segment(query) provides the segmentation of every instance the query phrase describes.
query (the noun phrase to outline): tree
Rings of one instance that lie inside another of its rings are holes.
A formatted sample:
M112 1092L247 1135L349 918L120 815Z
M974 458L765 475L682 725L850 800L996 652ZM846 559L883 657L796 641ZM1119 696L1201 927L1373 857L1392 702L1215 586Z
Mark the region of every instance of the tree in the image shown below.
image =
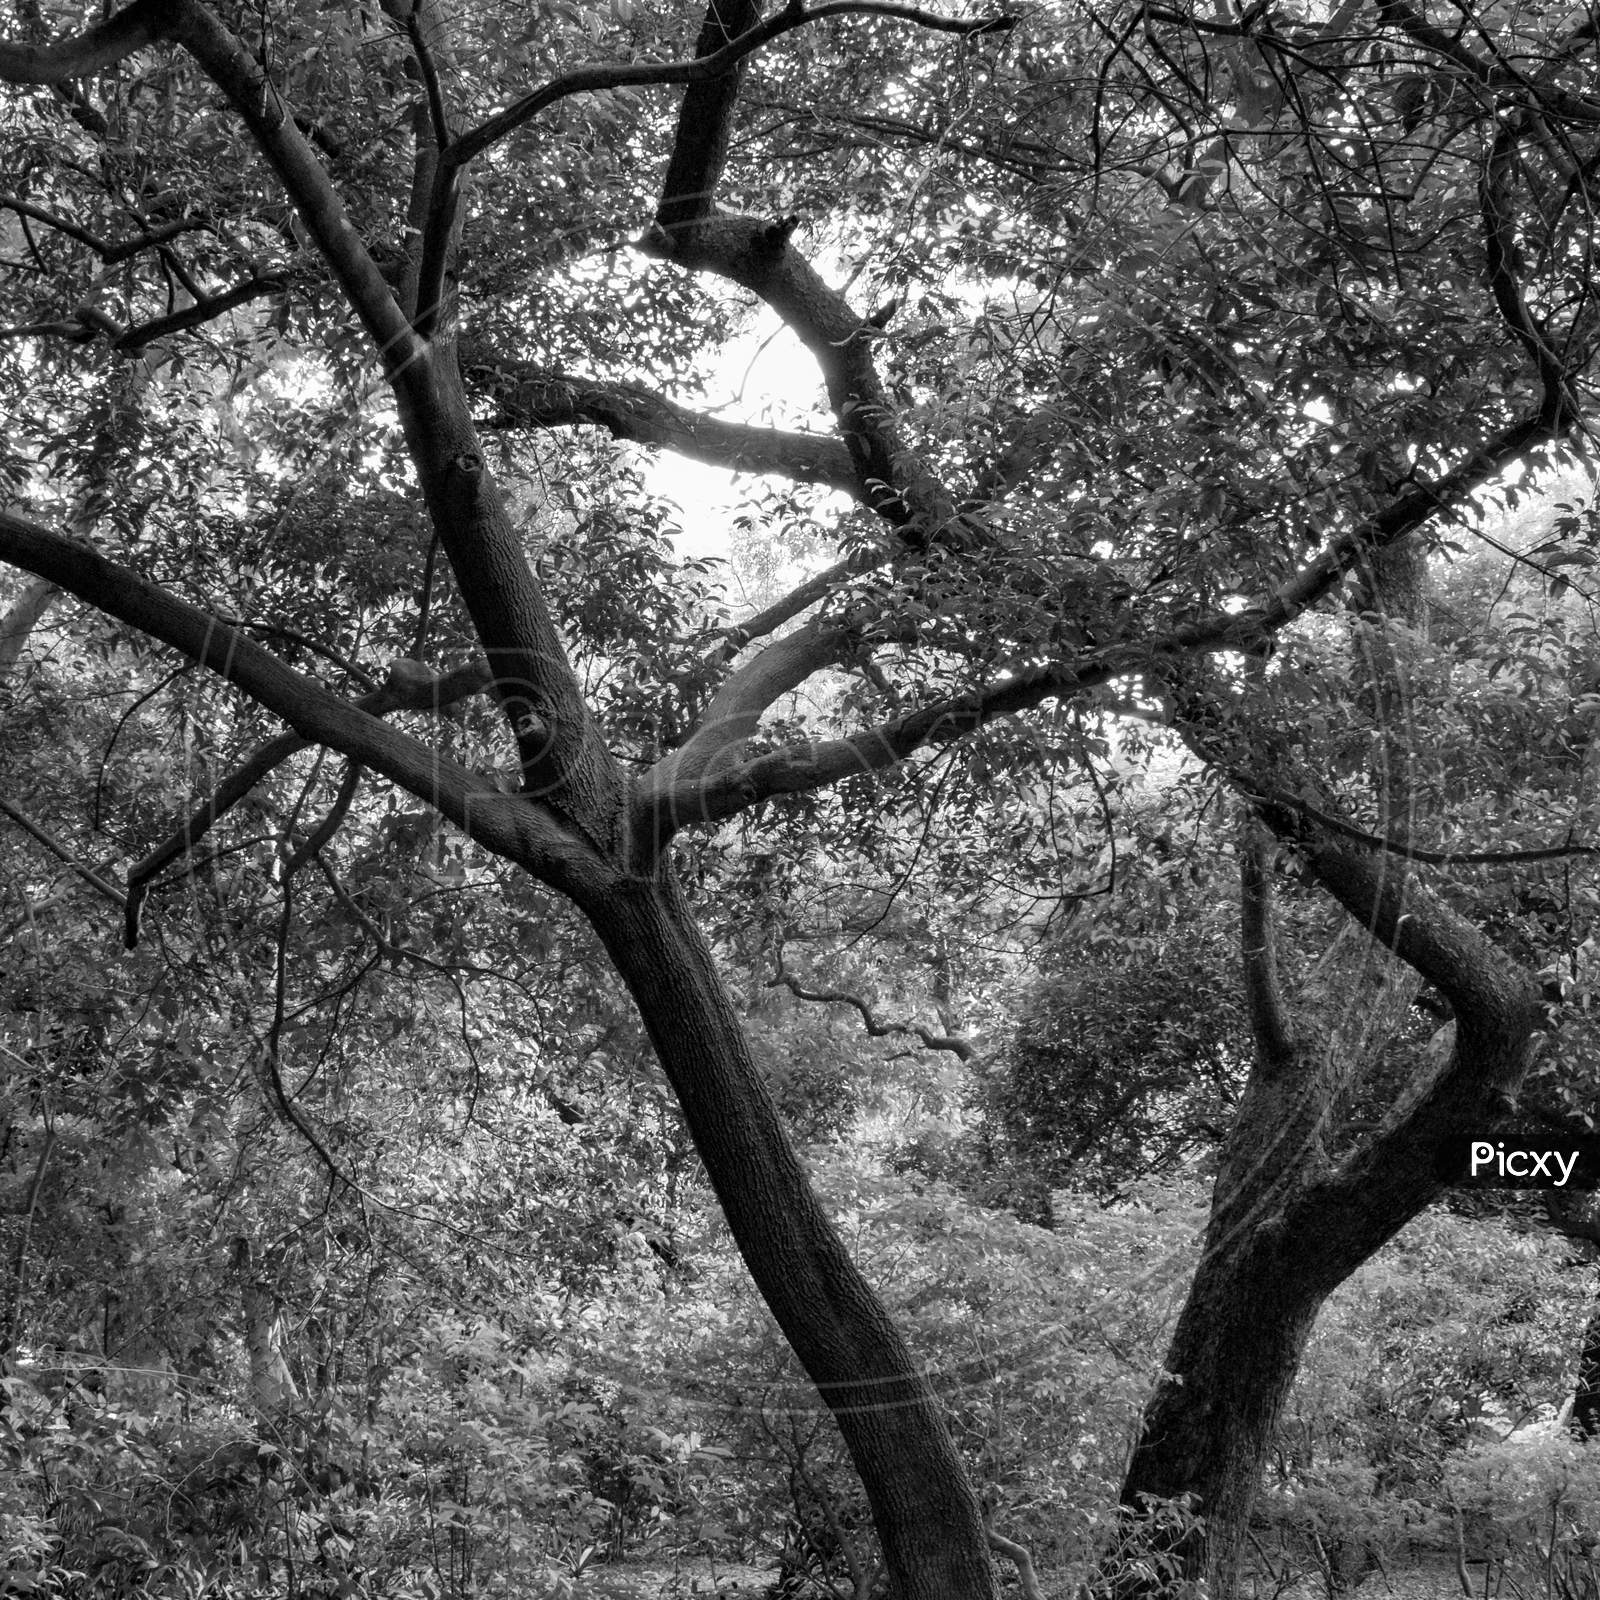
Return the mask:
M839 784L854 792L1022 718L1040 768L1068 759L1075 716L1157 715L1235 785L1317 885L1444 996L1456 1025L1447 1061L1408 1065L1382 1128L1333 1162L1318 1155L1319 1128L1341 1084L1289 1026L1276 988L1265 856L1248 847L1245 904L1256 1065L1230 1140L1206 1253L1126 1493L1197 1499L1212 1533L1186 1560L1228 1574L1270 1427L1321 1299L1438 1191L1426 1153L1514 1093L1541 1017L1538 983L1420 873L1455 861L1363 816L1378 709L1289 630L1403 538L1439 538L1475 495L1580 424L1594 327L1588 272L1593 40L1587 23L1486 10L1455 33L1403 2L1201 16L1179 6L956 19L879 0L760 8L714 0L693 52L650 61L678 20L553 5L537 26L490 3L448 17L430 2L227 15L196 0L139 0L89 28L30 7L0 54L20 191L8 196L14 432L6 468L38 512L85 471L84 417L115 424L93 544L20 511L0 512L0 557L213 674L289 730L260 745L131 876L129 936L150 882L305 744L343 758L339 783L306 780L325 820L278 819L265 870L291 909L370 772L581 911L635 999L746 1263L850 1446L900 1595L984 1595L992 1587L979 1509L926 1378L830 1227L786 1135L672 863L677 835ZM578 425L850 495L837 563L709 640L693 608L624 607L582 560L586 537L611 518L608 580L643 603L657 574L602 498L574 484L535 561L500 480L532 502L542 461L509 431ZM688 274L755 294L794 331L818 365L833 425L813 434L721 421L672 398L709 313ZM568 264L608 216L639 218L655 139L670 152L641 248L649 270ZM885 298L864 314L801 254L801 222L839 206L840 252L874 260L863 282ZM821 673L850 677L834 728L784 724L782 699ZM117 361L168 350L158 397L118 401ZM326 420L373 365L394 408L358 407L348 433ZM315 1139L284 1091L278 1030L265 1061L282 1114ZM632 319L622 339L591 314L610 291ZM492 714L419 724L487 691ZM298 595L262 577L277 564L313 577ZM684 90L670 129L642 96ZM887 246L900 225L933 264Z

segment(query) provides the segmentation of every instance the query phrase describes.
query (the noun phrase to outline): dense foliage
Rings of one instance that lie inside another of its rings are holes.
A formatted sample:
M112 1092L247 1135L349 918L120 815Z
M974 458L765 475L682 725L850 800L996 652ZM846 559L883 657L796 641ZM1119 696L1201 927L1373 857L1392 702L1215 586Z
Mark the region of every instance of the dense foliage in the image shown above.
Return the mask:
M1594 1466L1555 1415L1593 1365L1591 1220L1581 1209L1451 1195L1435 1154L1528 1106L1552 1128L1593 1128L1600 652L1590 591L1600 520L1582 475L1593 393L1597 24L1582 7L1298 0L1238 6L1056 3L945 13L876 0L472 4L21 0L0 10L0 404L0 697L0 1052L0 1525L8 1593L564 1596L648 1555L654 1571L749 1560L794 1593L988 1600L996 1555L1021 1583L1134 1595L1320 1580L1331 1593L1399 1553L1594 1600ZM723 538L662 496L651 453L664 449L739 475L740 523ZM798 353L787 392L735 404L729 375L767 335L751 296Z

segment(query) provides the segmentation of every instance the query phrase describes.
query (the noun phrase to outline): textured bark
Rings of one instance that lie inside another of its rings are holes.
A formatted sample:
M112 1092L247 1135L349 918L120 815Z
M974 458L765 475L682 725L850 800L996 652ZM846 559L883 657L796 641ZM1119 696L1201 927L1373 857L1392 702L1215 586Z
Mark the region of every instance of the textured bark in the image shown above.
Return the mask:
M288 1409L298 1401L299 1394L282 1349L282 1324L275 1300L269 1288L259 1283L248 1282L243 1286L242 1299L247 1351L249 1356L251 1398L258 1412L269 1417Z
M620 881L587 911L633 994L674 1089L740 1251L788 1341L836 1419L868 1495L897 1600L961 1600L993 1594L993 1577L980 1508L926 1378L822 1211L748 1048L736 1014L676 885L666 877Z
M1571 1408L1571 1427L1582 1437L1589 1439L1600 1438L1600 1307L1592 1313L1586 1328Z
M33 631L60 592L54 585L43 580L35 580L25 585L21 593L0 618L0 685L10 678Z
M1134 1511L1149 1497L1164 1501L1185 1499L1203 1520L1169 1539L1157 1539L1154 1554L1172 1561L1186 1578L1209 1577L1214 1597L1233 1596L1266 1453L1325 1292L1298 1272L1298 1252L1265 1226L1242 1238L1214 1222L1164 1364L1164 1376L1145 1414L1141 1437L1124 1482L1123 1502ZM1122 1582L1119 1592L1152 1591L1158 1584ZM1144 1551L1128 1549L1118 1553L1124 1569Z
M691 84L686 91L657 213L657 224L668 229L709 214L727 155L733 116L743 76L743 65L709 81ZM762 11L758 0L710 0L695 50L697 58L714 54L756 23Z
M432 518L493 671L494 687L518 740L526 798L548 808L582 845L567 863L524 857L523 864L576 901L603 940L640 1011L742 1255L782 1331L837 1421L869 1497L897 1600L984 1600L993 1593L992 1570L979 1507L931 1389L878 1298L853 1264L818 1202L748 1048L735 1011L667 866L637 871L623 779L591 716L522 546L481 454L452 349L435 346L426 365L396 376L401 419Z
M1133 1522L1107 1573L1119 1596L1156 1593L1168 1577L1208 1581L1216 1600L1232 1600L1266 1453L1317 1313L1331 1291L1445 1189L1433 1159L1442 1140L1494 1126L1527 1068L1530 1042L1541 1020L1539 985L1472 927L1413 881L1402 863L1332 845L1265 808L1273 831L1292 834L1309 870L1361 925L1447 995L1456 1011L1455 1039L1447 1061L1416 1060L1407 1088L1381 1127L1333 1166L1322 1137L1342 1085L1334 1055L1291 1028L1278 993L1269 892L1259 842L1248 839L1242 854L1245 975L1256 1039L1256 1060L1222 1157L1202 1259L1180 1318L1123 1487L1124 1506L1136 1513L1151 1499L1179 1502L1202 1521Z
M827 435L727 422L673 402L640 384L563 377L478 353L495 392L496 406L482 426L490 428L515 427L546 428L586 423L602 427L615 438L659 447L712 466L756 474L774 473L796 482L818 483L853 495L860 491L849 452L838 438Z
M1265 1454L1326 1288L1306 1266L1304 1245L1284 1229L1284 1210L1310 1173L1324 1171L1323 1127L1338 1087L1327 1053L1306 1044L1291 1022L1280 986L1267 831L1250 815L1241 828L1241 942L1244 985L1255 1043L1255 1061L1221 1159L1202 1256L1176 1328L1123 1488L1124 1507L1137 1514L1151 1500L1180 1502L1204 1521L1130 1526L1130 1548L1119 1553L1124 1567L1144 1553L1172 1562L1185 1577L1209 1577L1217 1595L1233 1591Z

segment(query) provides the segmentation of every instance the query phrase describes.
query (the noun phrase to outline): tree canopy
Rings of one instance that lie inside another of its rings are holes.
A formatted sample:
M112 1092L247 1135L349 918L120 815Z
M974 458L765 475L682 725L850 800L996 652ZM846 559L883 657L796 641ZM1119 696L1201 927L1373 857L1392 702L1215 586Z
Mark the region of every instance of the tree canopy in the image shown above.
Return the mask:
M1172 833L1130 817L1132 773L1234 793L1247 821L1192 833L1241 883L1244 1028L1211 1009L1178 1041L1138 988L1139 936L1119 941L1122 1026L1077 1041L1097 1102L1123 1120L1127 1086L1104 1081L1119 1046L1210 1071L1226 1121L1207 1241L1122 1494L1205 1518L1170 1544L1185 1572L1231 1582L1271 1434L1325 1299L1445 1189L1433 1155L1511 1109L1555 1004L1579 1038L1593 987L1596 517L1577 495L1527 541L1505 523L1551 461L1582 456L1593 381L1594 18L1564 7L1047 5L953 13L880 0L663 4L229 6L142 0L99 17L30 2L6 13L0 375L9 410L0 558L23 574L0 635L19 739L10 823L117 916L129 956L56 970L19 1009L66 1067L142 994L165 1027L136 1033L119 1113L136 1119L246 1072L335 1186L373 1190L396 1091L377 1070L404 1037L436 1059L429 1095L478 1076L492 1034L567 1056L571 1082L504 1062L491 1125L531 1095L574 1128L617 1040L647 1038L752 1279L843 1433L899 1596L990 1594L992 1533L926 1373L818 1201L786 1121L829 1114L826 1089L774 1080L718 961L744 961L801 997L832 991L789 961L798 878L836 891L847 850L877 882L938 884L943 923L902 924L941 1015L907 1036L962 1057L950 952L977 923L1035 926L1118 887L1120 851L1182 855ZM748 517L803 575L741 609L706 561L678 559L638 450L668 449L757 478ZM809 425L720 415L704 367L756 300L814 363ZM671 1268L660 1194L688 1153L653 1081L614 1204L574 1228L619 1226ZM264 1406L287 1395L256 1246L240 1234L254 1382ZM1172 873L1152 872L1153 926L1184 922L1192 971L1215 971L1215 942ZM1277 929L1337 941L1338 918L1365 932L1291 999ZM196 1043L197 1015L234 1021L232 1060ZM1568 1112L1588 1103L1560 1047L1548 1074ZM1123 1123L1125 1167L1172 1133ZM513 1208L559 1180L530 1174L496 1192ZM33 887L18 912L44 943ZM463 1016L450 1044L439 984Z

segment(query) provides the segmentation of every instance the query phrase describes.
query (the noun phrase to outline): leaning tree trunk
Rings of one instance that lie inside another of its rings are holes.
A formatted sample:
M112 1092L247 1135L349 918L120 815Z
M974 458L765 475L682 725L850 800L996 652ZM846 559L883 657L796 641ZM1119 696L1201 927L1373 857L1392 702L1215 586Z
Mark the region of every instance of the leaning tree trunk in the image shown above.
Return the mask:
M1405 1088L1382 1126L1336 1162L1327 1154L1323 1136L1342 1086L1338 1067L1316 1041L1293 1028L1278 986L1265 845L1257 834L1241 850L1245 981L1256 1045L1255 1063L1221 1162L1204 1252L1123 1485L1129 1535L1105 1574L1118 1596L1149 1595L1204 1579L1216 1600L1235 1595L1251 1511L1278 1415L1291 1388L1316 1314L1329 1294L1445 1188L1434 1159L1441 1143L1493 1129L1508 1109L1542 1019L1540 985L1466 921L1423 889L1394 857L1332 841L1292 808L1261 801L1256 809L1276 834L1293 839L1302 862L1363 926L1446 995L1456 1013L1455 1037L1447 1061L1417 1053Z
M669 871L649 878L621 879L586 909L635 999L746 1264L784 1334L838 1423L868 1496L898 1600L973 1600L994 1593L981 1510L927 1379L830 1224L797 1157L707 948Z
M1204 1247L1122 1488L1128 1519L1118 1589L1149 1592L1168 1583L1210 1577L1215 1594L1232 1593L1264 1458L1299 1365L1305 1342L1328 1288L1284 1223L1307 1172L1323 1169L1323 1124L1337 1088L1328 1053L1308 1045L1293 1031L1279 991L1267 837L1253 818L1247 818L1241 841L1241 935L1245 988L1255 1041L1255 1063L1221 1159Z
M584 702L543 597L481 452L454 363L435 353L432 383L413 393L402 390L401 413L434 521L495 674L495 688L518 740L526 798L546 803L569 829L561 854L546 853L536 874L573 900L597 932L639 1008L740 1252L787 1339L837 1421L871 1504L896 1600L989 1600L995 1585L979 1506L931 1389L876 1295L854 1266L810 1186L706 946L664 859L634 849L627 787ZM507 852L529 865L533 852Z
M1234 1593L1265 1457L1325 1291L1301 1272L1268 1227L1243 1240L1216 1239L1213 1227L1165 1360L1163 1378L1145 1413L1141 1437L1125 1477L1122 1499L1130 1515L1128 1540L1117 1555L1127 1577L1120 1589L1146 1592L1166 1586L1166 1580L1209 1576L1214 1596Z

